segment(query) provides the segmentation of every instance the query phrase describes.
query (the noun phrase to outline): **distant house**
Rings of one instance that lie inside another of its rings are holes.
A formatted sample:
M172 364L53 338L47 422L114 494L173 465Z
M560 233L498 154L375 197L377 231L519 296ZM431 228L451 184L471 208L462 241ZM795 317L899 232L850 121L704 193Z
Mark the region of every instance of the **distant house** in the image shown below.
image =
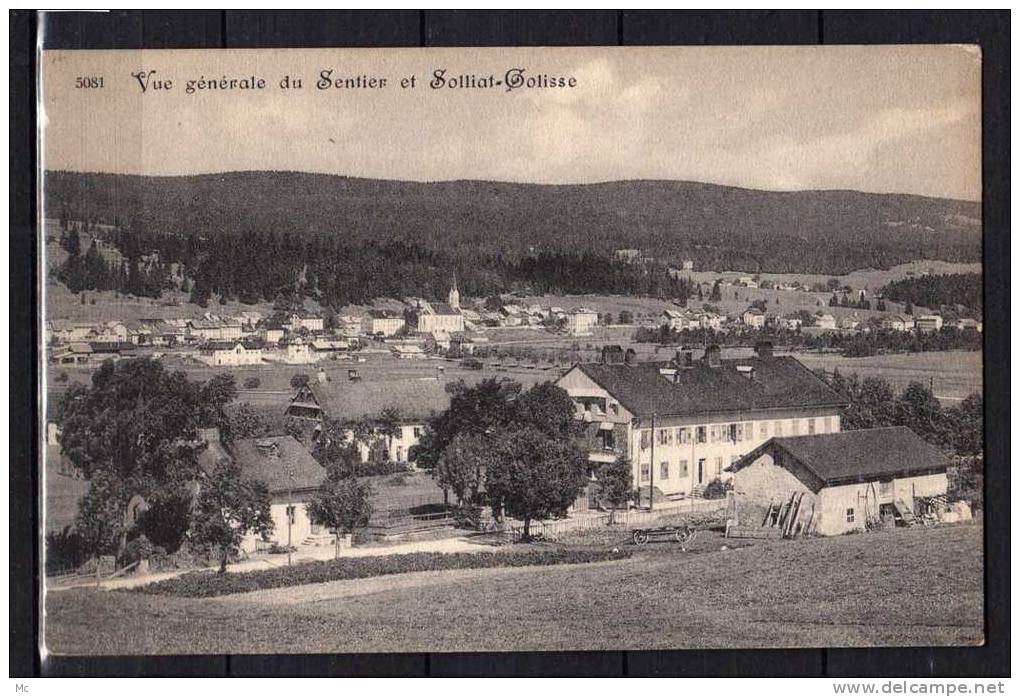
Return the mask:
M250 340L223 342L208 342L199 348L199 359L211 366L241 366L258 365L262 363L263 355L263 348L261 343Z
M89 363L92 359L92 348L90 344L83 342L72 342L55 350L52 355L53 361L61 365L76 365Z
M868 525L905 519L944 505L948 487L947 470L950 462L944 454L905 427L891 427L792 437L773 437L738 459L728 470L732 472L738 522L759 525L766 517L765 513L772 505L793 503L799 510L796 519L806 531L822 535L837 535L866 529Z
M801 327L803 323L802 317L790 314L780 317L777 321L778 326L784 329L795 331Z
M566 329L568 334L572 336L590 336L593 332L593 328L598 324L598 314L593 310L582 308L578 308L570 311L566 316Z
M666 326L675 331L681 331L687 328L686 314L680 311L669 309L664 309L660 316L660 326Z
M908 315L900 315L890 315L883 318L882 324L882 328L897 331L909 331L913 330L915 326L915 322L913 317Z
M837 328L835 319L831 314L819 312L814 315L814 326L823 330L834 330Z
M380 439L376 444L377 456L382 455L391 460L404 462L409 461L410 448L418 442L430 417L446 409L450 403L450 395L446 392L444 384L435 380L405 380L380 383L365 382L327 383L311 382L299 388L285 410L285 415L314 422L319 430L326 418L344 421L379 419L388 410L397 415L397 433ZM373 447L362 444L359 448L364 462L372 457Z
M257 332L258 336L267 344L278 344L284 339L285 331L282 325L274 321L267 321L262 323Z
M614 254L616 259L627 263L633 263L639 260L641 256L641 250L637 249L617 249Z
M296 332L303 329L313 333L324 331L324 320L322 316L312 313L292 313L289 318L289 324L291 331Z
M392 336L404 328L406 323L404 317L398 314L385 310L370 310L368 320L368 333L373 336L381 335L385 337Z
M745 310L741 317L743 324L754 329L760 329L765 326L766 316L764 312L757 308L753 307Z
M80 322L69 320L51 320L47 322L46 331L47 335L46 339L48 343L66 343L84 341L94 330L94 325L87 322Z
M287 342L285 349L285 355L284 362L288 364L307 364L316 362L319 358L312 349L311 343L299 337L295 337Z
M414 343L402 343L392 345L390 349L394 356L400 359L408 360L415 359L424 359L426 355L421 345Z
M950 326L962 331L967 330L972 330L980 333L983 329L983 325L980 321L970 318L963 318L953 321Z
M943 319L940 315L934 314L918 316L915 321L915 326L919 331L926 332L935 332L940 330L943 325Z
M857 329L860 324L860 320L856 312L852 312L839 320L839 328L846 331Z
M205 318L188 321L189 335L200 343L211 341L230 341L242 338L242 328L240 322L233 320L225 320L217 318Z
M692 271L694 268L694 261L690 259L685 259L682 263L682 269L685 271Z
M356 315L342 315L337 318L337 327L344 336L356 336L362 333L364 328L364 319Z

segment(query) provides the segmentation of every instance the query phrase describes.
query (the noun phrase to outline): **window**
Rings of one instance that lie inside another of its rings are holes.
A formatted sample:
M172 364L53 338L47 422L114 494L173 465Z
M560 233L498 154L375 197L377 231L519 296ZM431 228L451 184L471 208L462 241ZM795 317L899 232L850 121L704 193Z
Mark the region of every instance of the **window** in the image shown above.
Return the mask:
M697 443L706 443L706 426L698 426L696 432L696 437Z
M720 478L722 471L722 466L723 460L721 456L715 458L715 476Z
M783 435L783 425L782 421L776 421L774 424L774 430L775 436L780 437Z
M289 523L293 524L295 521L296 506L292 505L288 505L286 508L286 513L287 519Z
M769 434L768 422L761 422L759 426L759 437L763 439L767 438Z
M599 430L599 438L602 449L607 450L611 450L615 448L615 441L614 432L611 430Z
M615 417L619 415L619 405L615 402L610 404L610 408L612 413Z
M650 444L650 431L642 430L640 433L640 449L645 450L649 448Z
M846 522L851 523L855 522L855 508L846 508Z
M678 444L690 444L690 430L686 428L677 428L676 436Z
M421 428L416 426L414 427L413 428L413 437L416 439L420 438L421 434Z
M669 480L669 463L664 461L660 463L660 480Z
M812 418L808 420L808 434L813 436L816 432L816 419Z
M885 481L880 481L879 486L879 494L884 497L888 496L892 496L894 489L892 480L887 480Z
M657 441L658 445L663 446L668 445L670 441L671 430L667 429L663 429L657 432Z
M678 473L681 478L685 478L689 476L688 465L688 461L685 459L679 461Z
M739 438L739 424L729 424L728 431L729 429L729 441L736 442Z
M640 477L642 482L645 482L649 481L650 475L650 463L642 463L640 467Z

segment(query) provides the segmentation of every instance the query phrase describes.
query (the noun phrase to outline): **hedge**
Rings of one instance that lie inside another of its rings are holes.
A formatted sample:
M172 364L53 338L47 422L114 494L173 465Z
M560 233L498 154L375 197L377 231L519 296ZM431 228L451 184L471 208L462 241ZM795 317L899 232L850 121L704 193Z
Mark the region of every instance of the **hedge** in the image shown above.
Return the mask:
M296 566L246 572L228 573L191 572L181 576L133 588L131 592L189 597L211 597L266 589L414 572L480 568L516 567L588 563L627 558L632 554L625 550L615 552L606 550L570 550L557 549L534 552L451 553L425 552L397 555L353 558L302 563Z

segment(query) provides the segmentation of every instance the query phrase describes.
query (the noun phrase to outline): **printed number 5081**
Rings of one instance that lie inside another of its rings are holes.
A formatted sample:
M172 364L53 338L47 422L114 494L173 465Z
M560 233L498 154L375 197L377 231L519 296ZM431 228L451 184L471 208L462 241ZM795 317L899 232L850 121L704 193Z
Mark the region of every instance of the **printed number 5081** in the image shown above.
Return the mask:
M103 76L80 76L76 78L76 83L75 85L76 89L98 89L103 87Z

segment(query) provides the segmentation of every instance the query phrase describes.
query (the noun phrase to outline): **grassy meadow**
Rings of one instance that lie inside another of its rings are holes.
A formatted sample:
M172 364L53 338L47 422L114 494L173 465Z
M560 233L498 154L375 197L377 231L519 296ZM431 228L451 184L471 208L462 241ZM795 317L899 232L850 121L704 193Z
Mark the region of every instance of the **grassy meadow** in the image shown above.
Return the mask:
M398 577L360 579L202 599L146 596L138 593L77 589L46 594L45 642L49 651L60 654L125 654L527 650L590 650L772 647L977 645L983 641L982 526L956 526L901 529L839 537L763 542L722 550L725 540L704 534L700 550L684 553L675 544L648 545L626 560L558 567L480 569L403 574Z

